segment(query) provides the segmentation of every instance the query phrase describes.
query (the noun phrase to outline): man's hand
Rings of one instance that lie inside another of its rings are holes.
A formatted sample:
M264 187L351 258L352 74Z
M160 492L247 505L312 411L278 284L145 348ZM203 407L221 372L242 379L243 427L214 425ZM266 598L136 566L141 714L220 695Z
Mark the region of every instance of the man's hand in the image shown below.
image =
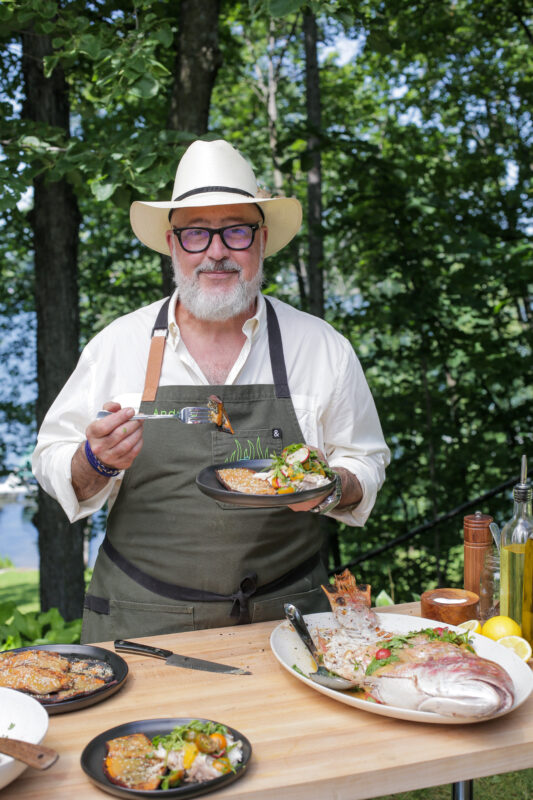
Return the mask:
M339 475L341 479L341 498L336 508L339 509L355 506L360 502L363 496L362 488L359 481L355 475L344 468L339 468L335 470ZM295 511L308 511L321 503L328 496L329 492L327 490L324 495L305 502L288 506ZM324 455L320 454L321 459L325 461Z
M141 450L143 443L143 422L130 420L136 411L132 408L122 409L119 403L109 402L103 405L105 410L113 412L110 416L90 423L86 430L86 437L93 453L106 466L114 469L123 470L129 468ZM78 500L86 500L98 493L106 484L109 479L93 469L87 460L83 443L77 450L72 460L71 471L73 487Z

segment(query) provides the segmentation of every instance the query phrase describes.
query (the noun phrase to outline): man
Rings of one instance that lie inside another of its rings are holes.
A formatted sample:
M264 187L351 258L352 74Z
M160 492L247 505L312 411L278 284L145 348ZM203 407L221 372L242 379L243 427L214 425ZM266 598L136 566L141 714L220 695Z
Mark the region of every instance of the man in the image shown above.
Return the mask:
M108 526L85 601L82 641L98 641L282 618L284 602L292 601L306 613L327 608L320 585L327 577L319 555L321 542L318 513L329 513L350 525L363 525L372 508L389 459L372 396L350 343L325 322L260 294L263 258L283 248L301 228L301 206L295 198L271 197L259 190L251 166L231 145L220 141L192 143L179 163L171 202L134 202L130 219L136 236L154 250L171 255L177 288L171 298L138 310L113 322L87 345L74 372L43 421L33 459L34 473L45 490L59 501L72 522L109 504ZM249 509L213 501L198 490L194 477L206 466L231 460L244 451L251 457L263 457L297 441L320 448L337 474L335 493L291 507ZM157 414L205 404L210 394L220 395L235 432L233 436L212 424L188 425L170 419L142 422L131 420L136 410ZM105 419L95 419L101 408L113 412Z

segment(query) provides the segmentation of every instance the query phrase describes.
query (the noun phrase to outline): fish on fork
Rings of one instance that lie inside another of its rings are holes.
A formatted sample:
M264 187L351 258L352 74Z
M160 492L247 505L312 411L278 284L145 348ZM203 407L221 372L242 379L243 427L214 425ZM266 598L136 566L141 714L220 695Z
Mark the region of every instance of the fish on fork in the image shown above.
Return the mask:
M230 422L221 400L216 395L211 395L208 399L208 406L183 407L179 412L150 414L137 413L131 419L140 421L173 419L188 424L195 424L214 423L221 429L233 434L234 430ZM106 417L115 412L102 410L97 413L97 419L101 419Z

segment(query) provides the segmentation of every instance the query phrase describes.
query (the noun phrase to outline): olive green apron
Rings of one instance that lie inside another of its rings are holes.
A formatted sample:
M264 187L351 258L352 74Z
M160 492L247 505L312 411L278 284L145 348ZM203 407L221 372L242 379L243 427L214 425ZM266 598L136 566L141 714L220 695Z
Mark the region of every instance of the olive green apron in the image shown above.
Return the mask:
M328 602L319 585L328 579L320 557L321 537L318 517L283 507L252 509L220 503L199 492L194 478L206 465L246 458L264 458L303 438L288 387L279 325L273 308L267 299L267 316L273 384L206 386L165 386L154 388L155 400L142 402L141 409L144 413L171 412L186 406L205 405L210 394L217 394L222 400L235 432L233 436L211 424L189 425L173 419L144 423L144 446L127 473L109 516L106 537L99 551L85 603L82 636L84 642L160 634L283 618L283 603L292 601L305 613L328 609ZM168 300L161 309L153 331L167 327Z

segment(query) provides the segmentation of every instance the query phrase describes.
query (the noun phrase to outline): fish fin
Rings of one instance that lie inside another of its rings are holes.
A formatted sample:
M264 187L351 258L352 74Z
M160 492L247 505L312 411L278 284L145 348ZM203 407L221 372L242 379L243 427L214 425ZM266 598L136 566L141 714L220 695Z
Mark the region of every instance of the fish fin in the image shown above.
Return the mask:
M347 568L340 574L334 576L334 583L327 585L321 585L326 594L333 611L338 606L352 604L371 608L371 586L368 584L357 584L355 577Z

